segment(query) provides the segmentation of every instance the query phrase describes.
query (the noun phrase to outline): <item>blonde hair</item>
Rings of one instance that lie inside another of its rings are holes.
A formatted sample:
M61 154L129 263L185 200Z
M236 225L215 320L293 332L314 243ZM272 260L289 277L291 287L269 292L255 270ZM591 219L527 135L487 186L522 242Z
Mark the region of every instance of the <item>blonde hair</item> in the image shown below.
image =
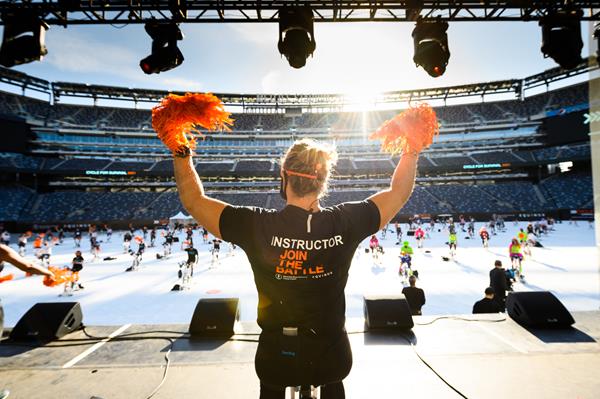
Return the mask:
M305 138L294 142L287 151L281 160L281 168L290 187L297 196L302 197L310 194L317 193L319 199L327 193L329 177L337 161L337 153L334 147L328 144L318 142L312 139Z

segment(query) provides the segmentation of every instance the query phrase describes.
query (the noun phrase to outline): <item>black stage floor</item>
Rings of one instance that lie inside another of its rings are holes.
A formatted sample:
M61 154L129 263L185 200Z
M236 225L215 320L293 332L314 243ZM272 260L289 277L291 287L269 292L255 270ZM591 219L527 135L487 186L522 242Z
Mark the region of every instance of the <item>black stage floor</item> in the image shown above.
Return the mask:
M569 330L527 330L510 319L498 322L504 315L471 315L454 318L414 317L416 325L409 338L414 345L400 335L361 334L363 320L351 319L347 324L354 356L354 366L345 383L348 398L461 398L418 358L418 354L450 384L468 398L503 399L600 398L600 311L572 313L577 323ZM39 348L13 345L5 341L0 345L0 389L10 388L12 398L33 399L37 398L88 399L147 398L162 380L166 355L171 344L165 337L174 338L167 378L154 398L258 398L258 380L254 372L255 335L245 335L259 332L255 323L239 323L233 341L190 341L185 335L188 325L140 325L87 327L86 331L95 337L116 334L119 338L101 342L77 341L87 339L82 330ZM156 330L172 331L133 335L128 334ZM160 339L130 340L135 337L164 337Z

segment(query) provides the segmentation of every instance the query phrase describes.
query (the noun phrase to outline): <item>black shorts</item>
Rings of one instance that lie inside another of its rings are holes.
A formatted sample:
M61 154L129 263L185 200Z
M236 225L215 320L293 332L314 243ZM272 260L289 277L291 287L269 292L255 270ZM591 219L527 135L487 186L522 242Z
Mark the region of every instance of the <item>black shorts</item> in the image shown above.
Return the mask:
M82 270L83 269L83 265L79 264L74 264L71 269L73 273L74 272L78 272Z
M255 359L255 370L262 384L274 388L291 386L308 385L319 386L343 380L350 372L352 365L352 354L346 331L343 330L335 334L315 335L309 331L305 332L299 332L298 336L286 336L280 331L263 331L260 337Z

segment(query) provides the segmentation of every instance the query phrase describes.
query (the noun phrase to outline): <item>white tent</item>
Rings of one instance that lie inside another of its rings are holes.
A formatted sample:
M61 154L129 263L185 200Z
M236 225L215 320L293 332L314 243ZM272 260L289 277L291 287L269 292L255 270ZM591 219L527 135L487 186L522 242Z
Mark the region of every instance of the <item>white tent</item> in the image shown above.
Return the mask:
M189 223L193 223L194 221L193 217L186 215L180 211L175 215L169 218L170 223L173 224L179 223L184 224Z

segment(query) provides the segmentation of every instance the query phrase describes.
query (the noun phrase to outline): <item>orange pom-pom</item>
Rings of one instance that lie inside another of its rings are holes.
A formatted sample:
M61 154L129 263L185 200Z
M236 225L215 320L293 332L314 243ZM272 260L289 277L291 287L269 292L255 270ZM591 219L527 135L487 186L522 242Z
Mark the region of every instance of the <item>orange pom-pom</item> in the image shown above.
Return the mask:
M435 112L432 107L425 103L422 103L406 110L385 122L379 127L377 131L370 135L370 139L382 139L382 150L391 154L405 153L414 152L418 153L431 145L435 136L439 134L439 124L437 120Z
M48 270L52 271L54 275L54 278L47 276L44 277L43 283L45 286L52 287L63 284L67 282L72 282L76 280L73 273L70 269L66 268L62 269L50 266L49 265Z
M230 113L224 110L224 106L220 99L209 93L187 93L183 96L171 94L162 99L161 103L152 109L152 124L159 137L168 148L175 153L181 152L187 149L193 150L195 146L194 128L201 127L211 131L221 129L228 130L233 121L230 117ZM202 137L200 133L196 133Z

